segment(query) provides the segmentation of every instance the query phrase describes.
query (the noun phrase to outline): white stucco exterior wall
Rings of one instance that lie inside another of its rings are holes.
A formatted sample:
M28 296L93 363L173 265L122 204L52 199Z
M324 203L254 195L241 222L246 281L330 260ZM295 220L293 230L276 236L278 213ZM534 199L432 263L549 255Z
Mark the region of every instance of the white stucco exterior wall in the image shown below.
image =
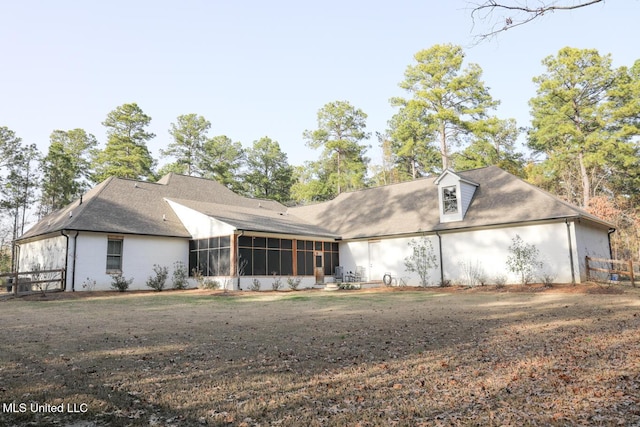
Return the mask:
M65 268L65 257L67 252L66 247L66 239L63 235L59 234L40 240L19 244L19 262L18 266L20 271L30 271L38 265L40 269L45 270L60 269Z
M437 258L440 254L439 242L442 242L442 262L444 278L460 284L464 275L463 263L481 266L488 283L494 283L497 276L507 276L507 283L519 283L516 273L507 272L506 262L513 239L517 234L527 243L535 245L538 249L544 266L537 274L544 272L556 277L555 282L569 284L572 280L571 259L576 282L586 280L584 256L610 258L609 238L606 227L578 221L559 221L520 226L452 232L441 232L440 236L433 234L427 236ZM68 236L68 260L67 256L67 238L62 235L51 235L44 239L20 244L19 256L20 270L27 270L37 263L44 269L67 268L67 291L72 290L75 275L75 291L90 290L82 285L95 281L94 290L111 290L112 276L106 273L107 233L80 232L76 238L73 230ZM359 265L365 268L365 281L381 281L384 274L389 273L399 282L403 281L409 285L419 286L418 274L406 271L405 260L411 253L410 241L422 236L406 236L402 237L340 242L340 264L346 272L355 271ZM123 235L123 261L122 272L125 278L134 278L130 289L149 289L146 285L147 278L153 275L153 264L167 267L170 272L166 287L171 287L171 276L176 260L188 267L188 238ZM231 231L226 225L212 223L210 218L203 215L202 237L209 237L210 225L221 226L212 233L221 234ZM438 266L432 270L429 279L431 285L439 285L441 278L439 258ZM271 289L272 276L257 277L263 290ZM240 288L245 290L250 288L254 277L241 277ZM299 288L312 287L315 283L314 277L304 277ZM237 278L227 281L231 289L238 289ZM282 277L283 289L287 289L286 277ZM190 286L196 286L194 280L190 278Z
M429 235L435 255L439 257L440 253L439 242L442 241L442 264L444 279L449 280L454 284L461 284L465 275L465 264L479 267L488 283L494 283L497 277L504 276L508 283L520 283L518 275L507 270L506 260L510 253L508 249L517 234L526 243L534 245L539 251L539 259L544 265L534 273L538 281L543 273L555 277L555 283L571 283L573 278L571 264L573 260L573 274L577 283L585 280L584 255L610 258L607 230L580 223L558 221L519 226L454 232L440 232L440 238L436 235ZM408 272L403 261L412 253L408 242L416 236L340 243L340 264L347 271L355 271L356 266L366 266L368 281L381 280L384 273L390 273L397 278L398 282L402 279L409 285L419 286L418 274ZM441 279L439 266L431 271L429 283L433 285L439 284Z
M177 203L167 200L167 202L179 218L182 223L194 239L208 238L214 236L232 235L236 228L228 224Z
M611 259L610 244L608 230L603 228L583 223L575 223L576 232L576 240L577 262L579 266L580 276L581 281L586 281L586 265L585 256L597 258Z
M146 283L147 278L154 275L153 268L154 264L168 267L169 274L165 287L171 288L171 276L173 272L175 262L180 261L188 269L188 239L148 236L123 235L122 274L126 279L134 278L129 290L148 290ZM106 273L107 242L109 234L103 233L94 233L80 232L77 241L77 256L75 264L75 291L89 290L83 284L90 283L95 280L95 290L111 290L112 276ZM67 290L71 290L71 278L73 263L69 260L67 279ZM73 248L73 237L69 245Z
M407 271L405 265L405 259L411 255L412 250L408 243L413 239L420 239L422 236L379 239L366 241L340 242L340 265L344 267L344 271L355 271L357 266L365 266L365 279L371 281L382 281L384 274L391 274L399 283L401 279L409 285L416 286L420 285L420 280L418 274ZM430 285L437 285L440 281L439 261L438 266L431 271L428 281ZM435 255L439 258L439 243L436 235L427 235L426 238L430 241Z
M516 273L508 272L506 262L510 253L508 249L516 235L520 236L524 243L534 245L539 251L539 261L543 262L543 267L536 272L537 277L543 272L555 276L555 282L570 283L572 279L571 274L571 257L569 251L569 239L565 223L549 223L524 226L479 230L456 233L442 234L444 277L458 284L464 276L463 264L477 265L481 267L489 283L493 283L498 276L506 276L508 283L519 283L520 280Z

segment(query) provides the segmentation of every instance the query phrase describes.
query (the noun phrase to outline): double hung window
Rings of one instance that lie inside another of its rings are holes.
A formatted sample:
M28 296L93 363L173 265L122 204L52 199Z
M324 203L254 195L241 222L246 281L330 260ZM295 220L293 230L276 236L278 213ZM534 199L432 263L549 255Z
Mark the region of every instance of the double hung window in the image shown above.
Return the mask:
M106 269L107 273L121 273L122 271L123 242L123 238L116 236L109 236L107 242L107 250Z

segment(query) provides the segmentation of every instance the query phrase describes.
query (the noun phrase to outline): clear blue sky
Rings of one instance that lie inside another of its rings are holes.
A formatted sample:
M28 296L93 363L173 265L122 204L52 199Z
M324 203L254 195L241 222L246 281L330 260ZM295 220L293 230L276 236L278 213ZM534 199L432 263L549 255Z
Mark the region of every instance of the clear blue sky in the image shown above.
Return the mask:
M0 126L7 126L27 143L36 143L45 154L52 130L82 128L95 135L104 147L105 133L101 124L108 112L125 103L136 102L152 119L150 130L157 136L148 146L155 155L170 142L169 125L181 114L196 113L212 122L211 136L224 134L247 147L264 135L278 141L294 166L317 158L320 153L305 147L302 132L316 127L316 113L325 103L345 99L368 114L368 132L384 131L394 110L387 101L393 96L404 95L398 84L416 52L442 42L465 46L468 62L478 63L494 98L502 101L497 113L502 118L515 117L520 127L529 125L528 100L536 94L531 78L543 72L540 61L565 46L598 49L601 54L611 53L615 66L629 65L640 58L638 20L640 16L640 0L609 0L602 4L570 12L557 12L475 46L468 2L464 0L436 1L429 0L361 1L338 0L309 1L123 0L96 1L0 0ZM376 139L372 136L370 156L375 160L380 157Z

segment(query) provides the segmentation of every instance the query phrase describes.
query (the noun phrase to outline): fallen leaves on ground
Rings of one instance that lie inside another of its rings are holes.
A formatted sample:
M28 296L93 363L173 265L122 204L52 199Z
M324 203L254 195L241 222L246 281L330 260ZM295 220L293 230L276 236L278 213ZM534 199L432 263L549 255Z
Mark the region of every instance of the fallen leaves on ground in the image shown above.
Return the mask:
M479 290L384 291L317 293L307 292L219 297L215 294L189 293L103 296L93 299L1 302L0 319L5 327L0 330L0 402L87 403L87 414L0 413L0 423L8 424L92 422L96 425L198 426L203 425L279 426L486 425L564 426L569 425L631 425L640 423L640 292L630 289L624 293L596 294L585 292L506 292Z

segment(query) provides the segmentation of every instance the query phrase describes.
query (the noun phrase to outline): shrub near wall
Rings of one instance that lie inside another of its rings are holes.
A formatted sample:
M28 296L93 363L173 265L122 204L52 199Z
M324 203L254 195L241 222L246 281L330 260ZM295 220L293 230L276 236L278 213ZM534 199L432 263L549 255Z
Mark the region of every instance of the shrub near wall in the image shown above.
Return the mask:
M168 276L168 268L164 267L154 264L153 269L155 275L148 278L146 282L147 286L157 291L162 291L164 288L166 280Z
M112 279L111 288L120 292L124 292L129 289L129 287L133 281L133 278L129 279L126 279L122 274L118 274L113 276L112 275Z

